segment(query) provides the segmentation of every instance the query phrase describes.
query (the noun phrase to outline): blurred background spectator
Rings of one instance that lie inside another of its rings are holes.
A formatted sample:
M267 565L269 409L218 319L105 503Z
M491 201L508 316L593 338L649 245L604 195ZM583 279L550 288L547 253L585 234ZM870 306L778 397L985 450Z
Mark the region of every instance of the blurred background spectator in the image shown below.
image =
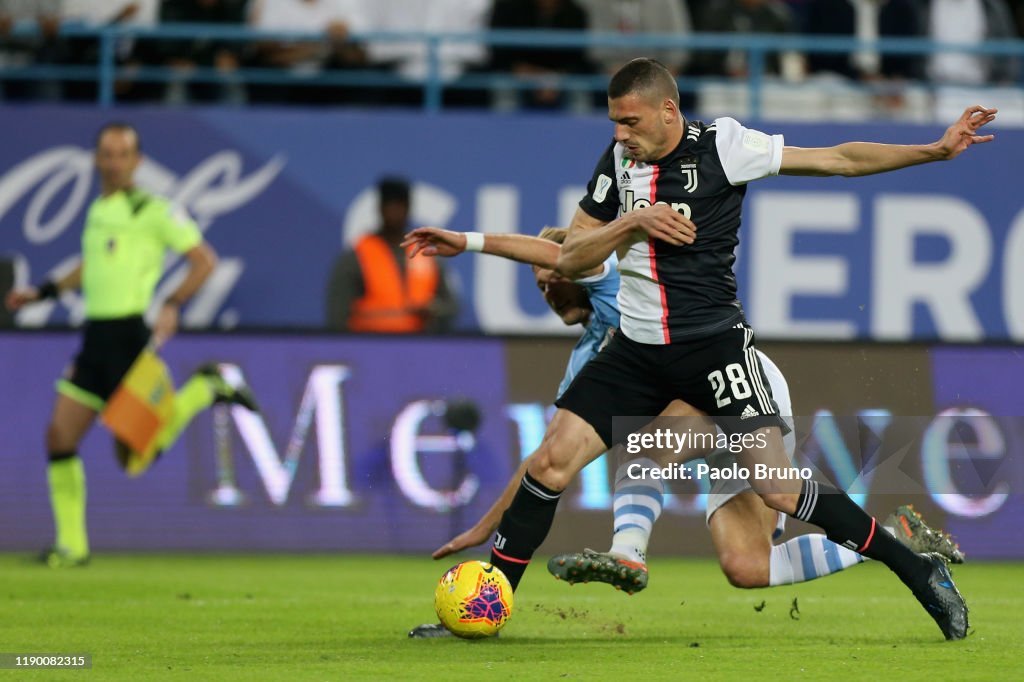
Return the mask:
M868 42L883 38L920 37L923 33L921 11L914 0L811 0L807 2L805 32L812 35L826 35L854 37ZM858 80L871 80L881 78L912 78L920 76L922 59L918 56L894 55L880 55L876 50L863 50L852 53L811 53L807 55L808 71L815 74L830 73Z
M1008 0L1007 4L1014 18L1016 34L1017 37L1024 37L1024 0Z
M0 70L27 66L33 63L50 63L56 61L58 54L57 32L60 22L61 0L0 0ZM17 100L37 98L52 99L59 96L59 87L54 83L39 83L27 80L0 80L0 100ZM15 24L23 21L37 21L40 28L40 36L29 38L13 38L10 34Z
M350 33L366 30L364 3L359 0L251 0L249 23L254 28L270 31L320 33L324 36L322 40L297 42L269 41L256 44L253 66L288 70L299 82L305 76L315 75L323 71L358 68L366 64L366 55L363 47L349 40ZM354 89L328 85L306 86L298 84L294 86L272 85L254 85L249 89L253 101L278 103L291 102L314 104L326 104L357 99L358 93Z
M180 103L188 100L203 101L218 101L239 104L245 101L245 88L233 75L242 64L247 45L241 42L197 38L190 41L165 41L159 44L162 62L186 76L198 67L214 67L223 77L223 83L173 81L169 84L164 98L166 103ZM159 19L161 24L187 23L241 26L245 24L247 0L162 0Z
M458 304L441 259L425 257L408 258L405 250L400 245L409 226L411 210L411 189L407 180L400 177L384 177L378 183L380 222L378 231L360 238L352 249L342 252L333 266L326 293L326 327L336 331L389 333L445 332L449 330L458 309Z
M100 28L116 24L150 27L158 23L159 0L62 0L60 19L63 24ZM145 41L132 38L123 38L116 43L115 56L118 65L130 69L158 62L158 42L151 40ZM87 37L75 37L61 40L61 63L82 66L98 63L99 40ZM114 86L118 99L129 101L154 100L163 89L160 84L134 81L130 74L126 77L119 79ZM64 98L76 100L94 100L96 96L96 84L91 82L71 81L64 84Z
M741 116L752 101L763 116L788 111L796 97L807 119L893 117L924 122L940 100L957 87L996 86L987 98L1000 97L1006 124L1018 95L997 87L1019 84L1019 58L942 51L937 54L884 54L869 44L885 38L922 38L945 44L975 45L1018 37L1024 30L1024 0L59 0L0 0L0 100L65 99L96 102L99 92L100 37L60 35L61 27L157 26L187 23L317 35L300 41L253 39L241 41L207 38L201 29L194 38L118 37L115 48L114 100L211 103L340 104L423 106L436 91L425 88L435 67L440 71L441 105L583 111L605 108L603 88L578 91L564 86L564 75L608 75L635 56L654 56L681 78L684 109L701 108L700 116L730 111ZM750 51L727 44L716 50L693 50L674 45L656 48L601 46L555 48L532 44L491 46L473 35L493 30L618 34L643 39L645 34L679 38L698 33L837 36L864 41L869 47L835 53L766 52L763 67L769 78L758 99L739 91L751 74ZM86 76L60 74L59 80L10 73L34 64L77 67ZM367 32L408 33L411 39L352 39ZM433 44L423 37L433 33L446 36ZM431 45L438 45L436 64L431 57ZM41 30L24 30L33 21Z
M576 0L497 0L491 15L490 27L495 30L585 31L587 27L587 13ZM564 74L584 74L591 70L584 48L540 49L495 46L491 50L491 69L496 72L513 74L520 78L541 80ZM504 109L524 105L530 108L555 108L566 104L566 94L559 89L556 81L547 86L531 91L499 91L495 93L495 106Z
M589 18L589 30L595 32L607 32L627 34L657 33L662 34L685 35L692 33L692 24L688 8L684 0L585 0L584 5ZM638 57L650 57L659 61L675 74L681 74L688 63L689 55L686 50L674 47L647 49L608 47L593 47L588 54L601 73L610 75L628 61Z
M697 31L712 33L751 33L782 34L794 32L796 28L790 8L780 0L713 0L700 4L701 9L696 12L695 23ZM741 50L733 50L726 53L706 50L697 52L694 56L691 72L696 74L738 77L746 77L748 73L747 54ZM768 73L777 74L781 73L780 56L772 53L765 62Z
M684 0L582 0L588 16L588 27L591 32L616 33L631 35L650 33L685 35L692 33L692 24L688 7ZM623 48L607 46L594 46L587 52L598 72L609 76L630 60L639 57L649 57L658 60L677 76L682 75L689 61L690 55L688 51L677 47L651 48ZM595 92L592 96L593 106L599 110L606 106L606 96L604 92ZM680 106L685 110L692 109L694 101L692 95L684 92L681 96Z
M486 30L493 0L419 0L412 2L405 0L364 0L367 17L368 30L387 32L443 32L448 33L477 32ZM412 84L419 84L426 80L430 68L427 45L421 41L373 41L367 47L370 60L376 67L394 71ZM450 82L467 72L476 70L485 65L488 52L485 45L470 40L444 42L439 49L439 65L442 79ZM392 103L417 104L422 100L421 88L385 93ZM481 90L472 93L458 92L446 93L446 101L453 103L481 104L485 101ZM398 97L392 100L392 93Z
M987 41L1013 38L1016 34L1013 16L1004 0L930 0L927 23L927 37L938 42L963 45L980 45ZM1008 83L1015 78L1017 63L1012 59L954 52L945 52L931 55L928 61L928 76L938 83L964 85L981 85L987 83Z

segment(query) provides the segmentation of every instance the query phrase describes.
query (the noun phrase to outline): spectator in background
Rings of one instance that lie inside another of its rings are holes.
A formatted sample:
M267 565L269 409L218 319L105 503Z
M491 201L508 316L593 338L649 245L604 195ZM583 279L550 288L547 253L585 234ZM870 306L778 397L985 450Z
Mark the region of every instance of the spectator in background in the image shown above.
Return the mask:
M62 0L61 23L82 25L92 28L101 28L111 25L156 26L158 16L158 0ZM115 57L118 65L129 69L157 62L156 41L143 41L130 38L125 38L118 41L115 48ZM62 40L62 63L75 66L94 65L99 61L99 40L86 37L76 37ZM129 77L118 80L115 85L115 93L118 99L135 100L155 99L161 90L161 84L138 82ZM78 100L95 100L97 83L92 82L69 82L64 85L64 98Z
M698 31L712 33L752 33L781 34L793 32L795 27L791 11L788 6L779 0L710 0L695 17L695 24ZM726 53L706 51L697 52L693 60L693 72L703 75L742 77L748 76L747 52L742 50L733 50ZM767 73L780 74L780 59L778 54L770 54L766 61Z
M185 75L199 67L215 67L224 79L221 83L196 82L187 84L181 81L170 83L165 94L165 101L172 103L190 100L241 103L245 100L244 86L232 77L241 64L245 43L217 40L199 36L193 41L168 41L160 43L164 63ZM246 0L164 0L160 9L160 23L165 24L183 23L216 24L241 26L245 24Z
M1024 0L1008 0L1008 5L1014 19L1017 38L1018 37L1024 38Z
M368 17L368 30L386 32L478 32L486 30L493 0L364 0ZM420 84L428 78L430 70L428 47L422 40L402 41L372 41L367 47L370 61L375 67L392 70L412 83ZM445 81L451 81L484 65L487 57L487 48L482 44L469 41L444 41L439 48L439 63L441 78ZM422 96L421 88L404 91L387 90L388 103L417 104ZM473 94L469 99L475 105L477 95Z
M866 41L888 38L920 37L923 33L920 13L914 0L811 0L808 4L805 32L809 34L854 37ZM862 50L852 53L811 53L807 55L808 70L812 73L833 73L856 80L876 80L880 78L916 78L921 76L921 58L914 55L882 55L873 50Z
M386 177L378 183L381 224L378 230L359 239L352 250L345 251L338 258L333 268L327 290L327 328L338 331L388 333L446 332L457 311L457 302L446 280L446 273L437 258L407 258L407 252L400 245L409 226L410 208L410 185L404 178Z
M48 63L56 60L58 48L57 36L61 4L61 0L0 0L0 70L29 66L33 63ZM56 83L40 83L24 80L0 80L0 100L18 100L38 98L55 98L60 89ZM10 33L16 23L21 21L37 21L39 28L38 36L29 38L11 38Z
M692 24L685 0L585 0L584 6L589 18L589 30L593 32L609 32L627 34L657 33L662 34L686 35L692 32ZM680 75L687 65L690 56L686 50L675 47L648 49L643 48L633 49L615 47L600 46L591 48L589 56L603 74L612 74L627 62L637 57L647 57L661 62L676 76Z
M249 24L256 29L271 31L317 33L323 35L323 40L305 41L270 41L257 44L254 66L288 70L296 79L317 75L326 70L360 68L366 63L366 56L362 47L348 39L351 33L365 30L364 7L360 0L253 0L250 6ZM299 102L320 104L351 100L355 95L354 89L335 86L312 86L263 85L249 87L253 99L274 102Z
M930 0L928 15L928 37L937 42L966 45L979 45L989 40L1012 39L1016 37L1015 25L1009 8L1003 0ZM1001 56L989 56L947 51L931 55L928 62L928 76L939 84L982 85L989 83L1005 83L1011 81L1016 74L1017 66L1016 60Z
M793 17L795 26L800 27L805 26L808 7L814 0L781 0L789 9Z
M491 16L490 27L495 30L509 29L524 30L584 31L587 27L587 15L576 0L497 0ZM584 48L560 49L556 48L534 49L523 47L502 47L496 46L491 48L491 69L498 72L511 73L521 78L539 80L565 74L575 74L586 73L590 69ZM554 82L542 88L525 92L519 99L531 108L552 108L564 105L564 96Z

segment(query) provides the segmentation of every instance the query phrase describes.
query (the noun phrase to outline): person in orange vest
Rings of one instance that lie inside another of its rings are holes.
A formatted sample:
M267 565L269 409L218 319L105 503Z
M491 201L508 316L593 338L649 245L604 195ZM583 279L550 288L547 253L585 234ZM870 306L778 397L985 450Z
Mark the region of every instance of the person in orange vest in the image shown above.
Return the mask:
M378 182L381 227L376 232L359 238L353 249L343 252L334 264L327 289L326 314L327 328L338 331L384 333L444 332L448 330L458 308L457 301L447 279L445 271L437 259L421 258L409 259L401 244L409 223L410 209L410 185L404 178L385 177Z

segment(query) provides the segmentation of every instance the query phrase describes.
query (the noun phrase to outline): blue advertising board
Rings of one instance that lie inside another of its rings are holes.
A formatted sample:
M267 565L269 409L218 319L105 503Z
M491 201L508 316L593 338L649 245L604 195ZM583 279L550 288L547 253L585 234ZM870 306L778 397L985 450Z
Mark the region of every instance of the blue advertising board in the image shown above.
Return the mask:
M112 119L130 120L141 132L145 160L138 174L139 184L172 197L195 217L222 258L214 278L185 311L185 325L195 328L273 327L318 328L324 324L324 292L332 262L344 247L376 225L375 181L382 175L399 173L414 181L413 222L463 230L535 232L544 225L568 223L612 130L601 117L336 111L25 108L0 108L0 124L8 133L0 152L0 254L16 258L19 280L35 282L67 265L76 252L84 211L96 189L89 150L98 126ZM1024 144L1024 131L998 129L995 142L969 150L959 159L866 178L772 178L753 183L747 196L737 271L742 299L760 338L982 341L1024 339L1024 212L1014 168ZM449 261L463 300L457 328L491 333L563 333L565 329L537 296L527 267L477 254ZM797 146L825 146L848 140L927 144L942 135L940 127L817 124L760 125ZM18 324L29 327L80 320L81 305L70 296L62 304L38 306L19 315Z
M470 526L492 505L521 459L539 446L558 376L539 370L535 339L374 339L326 336L189 334L173 339L164 354L179 384L198 365L215 360L250 383L262 410L258 414L219 405L201 414L144 477L129 479L117 468L109 432L96 427L79 447L88 480L88 521L95 550L352 551L428 552ZM805 416L798 416L798 465L813 467L882 520L895 504L914 503L934 525L951 530L971 558L1024 557L1024 532L1019 524L1024 488L1024 464L1017 456L1024 438L1018 387L1024 379L1024 364L1012 349L977 347L895 349L863 344L783 344L772 349ZM52 524L47 491L44 434L54 397L53 383L78 346L73 332L0 333L0 551L39 549L52 540ZM585 469L564 495L546 551L564 551L607 543L611 530L611 486L616 466L602 458ZM709 480L673 483L652 551L659 553L709 554L712 550L704 519ZM872 380L885 390L863 396L855 363L866 355L874 366L911 365L920 369L887 384L884 376ZM865 428L898 457L885 466L868 446ZM822 367L839 368L846 396L821 383ZM570 343L546 341L542 354L565 357ZM813 417L815 428L802 430L799 423ZM467 415L467 403L474 404L480 420Z

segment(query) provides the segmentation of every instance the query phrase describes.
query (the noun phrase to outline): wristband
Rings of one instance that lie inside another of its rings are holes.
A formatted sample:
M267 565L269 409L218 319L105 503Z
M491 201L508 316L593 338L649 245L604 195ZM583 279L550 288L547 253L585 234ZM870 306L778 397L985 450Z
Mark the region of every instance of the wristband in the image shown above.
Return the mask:
M466 251L475 252L482 252L484 247L485 237L483 233L477 232L465 232L466 244Z
M52 280L48 280L37 288L38 296L39 300L44 300L59 297L59 289L56 284Z

